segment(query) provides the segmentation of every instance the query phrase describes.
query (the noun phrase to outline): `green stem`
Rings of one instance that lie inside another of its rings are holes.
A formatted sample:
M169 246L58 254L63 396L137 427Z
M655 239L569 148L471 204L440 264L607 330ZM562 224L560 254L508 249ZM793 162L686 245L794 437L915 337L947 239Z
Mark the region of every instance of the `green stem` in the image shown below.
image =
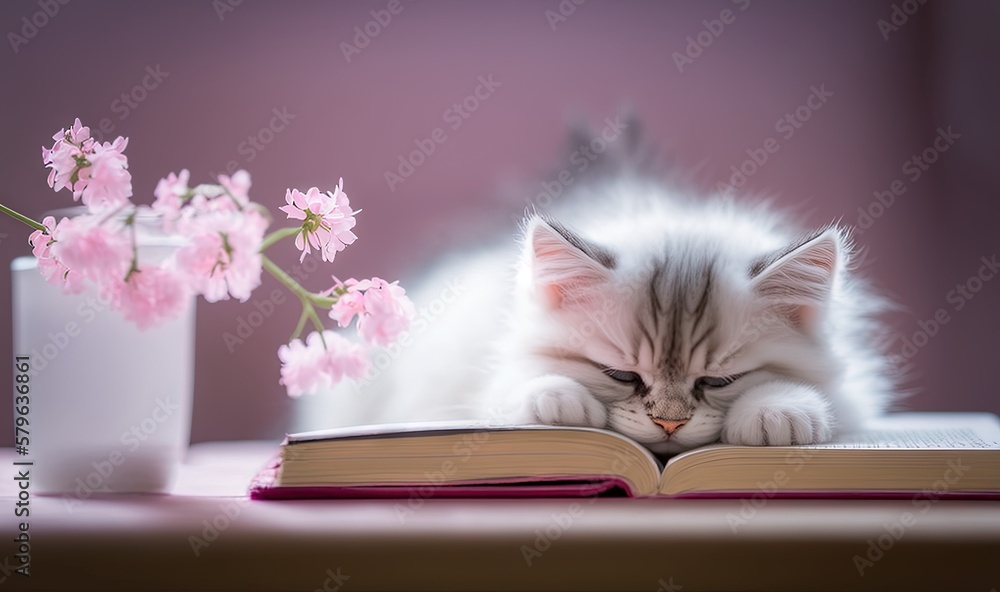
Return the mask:
M129 269L125 277L125 282L128 282L133 274L140 271L138 267L138 253L136 235L136 229L133 223L135 214L133 213L127 222L130 229L132 248L132 257Z
M286 273L265 255L261 255L263 268L266 270L283 284L300 299L308 302L312 299L313 294L304 289L301 285Z
M308 305L306 308L315 328L320 333L321 339L323 333L326 329L318 315L312 305ZM324 340L324 346L325 344L325 338Z
M289 341L299 338L304 328L306 322L308 318L307 309L304 305L299 320L295 329Z
M1 204L0 205L0 211L36 230L47 232L47 229L40 223L17 212Z
M266 270L283 284L300 299L303 307L303 312L296 329L296 336L299 335L304 327L305 319L311 320L324 343L326 345L322 335L325 328L313 305L313 299L318 298L323 299L323 297L310 293L266 256L261 255L263 268Z
M268 248L278 241L286 237L294 235L301 231L301 227L296 227L292 228L285 228L277 230L267 235L263 240L259 251L262 253Z
M340 298L332 297L322 296L314 294L311 298L311 302L322 308L328 309L332 307Z

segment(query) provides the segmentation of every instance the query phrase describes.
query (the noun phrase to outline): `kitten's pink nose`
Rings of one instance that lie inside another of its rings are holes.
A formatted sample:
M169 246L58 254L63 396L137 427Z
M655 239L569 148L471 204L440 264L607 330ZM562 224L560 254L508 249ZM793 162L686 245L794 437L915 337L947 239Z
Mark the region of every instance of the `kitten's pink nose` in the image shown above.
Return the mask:
M686 424L688 420L671 420L653 419L652 421L663 428L667 435L671 436L678 430Z

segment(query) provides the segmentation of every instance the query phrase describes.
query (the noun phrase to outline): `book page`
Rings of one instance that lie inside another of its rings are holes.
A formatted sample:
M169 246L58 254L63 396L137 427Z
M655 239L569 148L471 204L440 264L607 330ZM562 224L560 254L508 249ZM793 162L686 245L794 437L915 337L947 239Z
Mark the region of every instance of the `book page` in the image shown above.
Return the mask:
M1000 448L1000 423L994 415L983 413L895 413L873 420L869 428L860 432L844 434L831 443L810 446L809 448L897 449L983 449Z
M708 446L684 453L670 460L661 480L661 494L672 495L712 492L759 492L766 486L774 489L780 486L785 492L920 491L931 484L946 483L948 492L989 492L1000 495L1000 419L989 413L895 413L870 421L864 429L838 436L833 442L813 445L756 447L725 445ZM956 475L953 463L961 463L962 471ZM969 475L964 474L967 466L977 469Z
M1000 442L983 440L974 430L966 428L944 428L942 429L912 429L874 430L852 435L844 441L810 446L810 448L875 448L898 449L902 448L917 449L940 449L945 448L978 449L1000 448Z
M840 449L1000 449L1000 421L995 415L988 413L942 413L908 412L889 414L871 421L864 431L843 434L831 443L779 447L787 450ZM748 454L760 448L720 444L712 444L681 453L668 459L664 464L668 467L685 461L690 457L721 449L745 449Z

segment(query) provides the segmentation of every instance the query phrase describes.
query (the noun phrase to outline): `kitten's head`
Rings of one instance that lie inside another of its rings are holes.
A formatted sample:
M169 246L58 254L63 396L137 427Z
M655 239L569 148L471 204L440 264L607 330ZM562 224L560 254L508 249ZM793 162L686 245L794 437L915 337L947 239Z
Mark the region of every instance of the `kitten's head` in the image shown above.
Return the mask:
M608 426L661 453L675 452L718 441L729 405L746 389L778 376L815 385L823 384L836 374L836 362L822 336L825 314L847 257L846 237L839 229L830 227L780 248L741 244L739 236L707 232L662 233L664 237L631 237L596 243L554 222L536 217L527 223L524 294L536 313L530 338L533 354L547 371L567 376L583 384L608 407Z

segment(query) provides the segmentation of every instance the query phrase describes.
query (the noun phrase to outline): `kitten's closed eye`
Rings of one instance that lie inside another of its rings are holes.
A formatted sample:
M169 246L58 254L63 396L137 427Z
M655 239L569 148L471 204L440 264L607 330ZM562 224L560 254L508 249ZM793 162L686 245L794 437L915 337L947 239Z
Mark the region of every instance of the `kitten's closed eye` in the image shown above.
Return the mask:
M704 376L697 379L694 384L693 393L696 400L700 401L704 399L704 392L706 388L711 389L723 388L732 384L737 380L749 372L744 372L734 375L717 377L715 376Z
M644 384L641 378L637 373L629 371L619 370L611 368L605 368L604 373L611 378L619 382L627 384Z
M721 388L730 385L743 375L741 374L737 375L719 377L709 376L705 376L696 380L695 385L696 388L702 388L706 387L717 388Z

